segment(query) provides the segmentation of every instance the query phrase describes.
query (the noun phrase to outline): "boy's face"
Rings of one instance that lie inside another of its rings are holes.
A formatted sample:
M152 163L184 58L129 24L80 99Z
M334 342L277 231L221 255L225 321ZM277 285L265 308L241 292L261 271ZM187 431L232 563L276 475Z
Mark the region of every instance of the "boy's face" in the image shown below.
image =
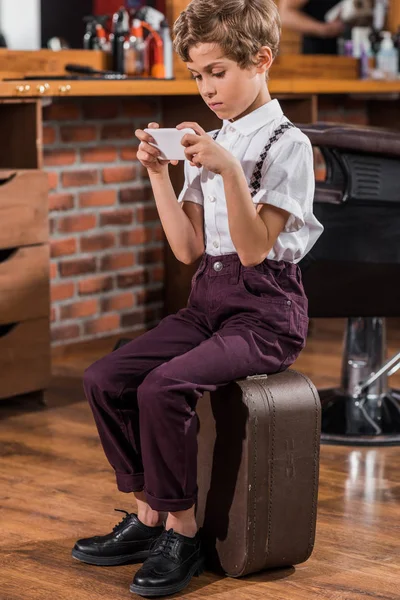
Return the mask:
M236 62L224 56L221 47L216 44L204 43L192 47L190 51L191 61L186 64L197 82L200 94L209 107L213 110L220 119L235 119L246 115L270 100L264 69L254 66L242 70Z

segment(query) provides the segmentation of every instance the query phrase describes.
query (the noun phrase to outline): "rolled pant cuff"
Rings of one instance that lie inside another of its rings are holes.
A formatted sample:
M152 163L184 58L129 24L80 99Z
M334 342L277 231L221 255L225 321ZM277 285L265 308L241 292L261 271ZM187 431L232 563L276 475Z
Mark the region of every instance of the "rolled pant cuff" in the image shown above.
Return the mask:
M195 504L197 500L196 495L189 498L177 499L163 499L157 498L151 495L148 491L144 490L146 495L147 502L152 509L161 512L174 512L186 510L190 508Z
M130 474L120 473L116 472L116 479L118 490L125 493L138 492L143 491L144 487L144 474Z

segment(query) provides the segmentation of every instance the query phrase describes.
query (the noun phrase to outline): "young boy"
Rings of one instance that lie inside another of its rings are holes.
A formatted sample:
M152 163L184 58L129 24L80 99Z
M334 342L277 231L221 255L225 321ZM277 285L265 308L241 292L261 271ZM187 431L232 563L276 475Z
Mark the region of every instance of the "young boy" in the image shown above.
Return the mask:
M313 215L314 178L312 149L309 140L285 118L277 101L270 98L266 77L278 49L280 22L274 0L194 0L175 22L175 47L196 80L203 100L223 121L221 131L208 134L196 123L181 123L177 128L192 127L197 134L186 135L182 141L186 149L185 185L177 201L168 173L168 162L159 161L159 151L149 144L151 137L140 129L135 133L141 141L137 157L148 170L161 222L169 243L177 259L189 265L203 256L193 280L187 307L163 319L158 326L92 365L85 373L84 384L106 456L116 472L118 490L135 495L139 513L128 513L109 535L77 541L72 556L90 564L107 565L146 560L135 576L130 590L143 596L163 596L185 589L193 576L201 574L204 562L194 511L197 494L197 429L196 404L205 391L212 391L234 380L259 373L274 373L290 367L304 346L308 324L307 303L297 262L308 252L323 230Z

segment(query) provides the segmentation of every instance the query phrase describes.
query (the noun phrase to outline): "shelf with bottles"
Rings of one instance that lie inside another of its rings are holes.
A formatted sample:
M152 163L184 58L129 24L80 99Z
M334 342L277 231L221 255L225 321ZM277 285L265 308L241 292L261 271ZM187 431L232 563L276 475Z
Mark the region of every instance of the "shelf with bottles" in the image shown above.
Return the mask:
M87 28L84 38L84 49L91 50L103 50L111 56L112 71L122 75L138 77L150 77L158 79L174 79L174 63L173 50L170 30L167 19L161 11L149 6L143 6L137 10L121 7L112 16L108 15L89 16L85 18ZM111 22L110 26L106 25Z

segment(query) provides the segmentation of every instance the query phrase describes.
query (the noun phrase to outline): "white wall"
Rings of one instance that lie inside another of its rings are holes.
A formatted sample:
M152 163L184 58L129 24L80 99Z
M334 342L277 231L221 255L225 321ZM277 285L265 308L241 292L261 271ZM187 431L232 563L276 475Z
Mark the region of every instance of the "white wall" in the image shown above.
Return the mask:
M39 49L41 45L40 0L0 0L0 27L6 39L9 48L17 50L30 50Z

